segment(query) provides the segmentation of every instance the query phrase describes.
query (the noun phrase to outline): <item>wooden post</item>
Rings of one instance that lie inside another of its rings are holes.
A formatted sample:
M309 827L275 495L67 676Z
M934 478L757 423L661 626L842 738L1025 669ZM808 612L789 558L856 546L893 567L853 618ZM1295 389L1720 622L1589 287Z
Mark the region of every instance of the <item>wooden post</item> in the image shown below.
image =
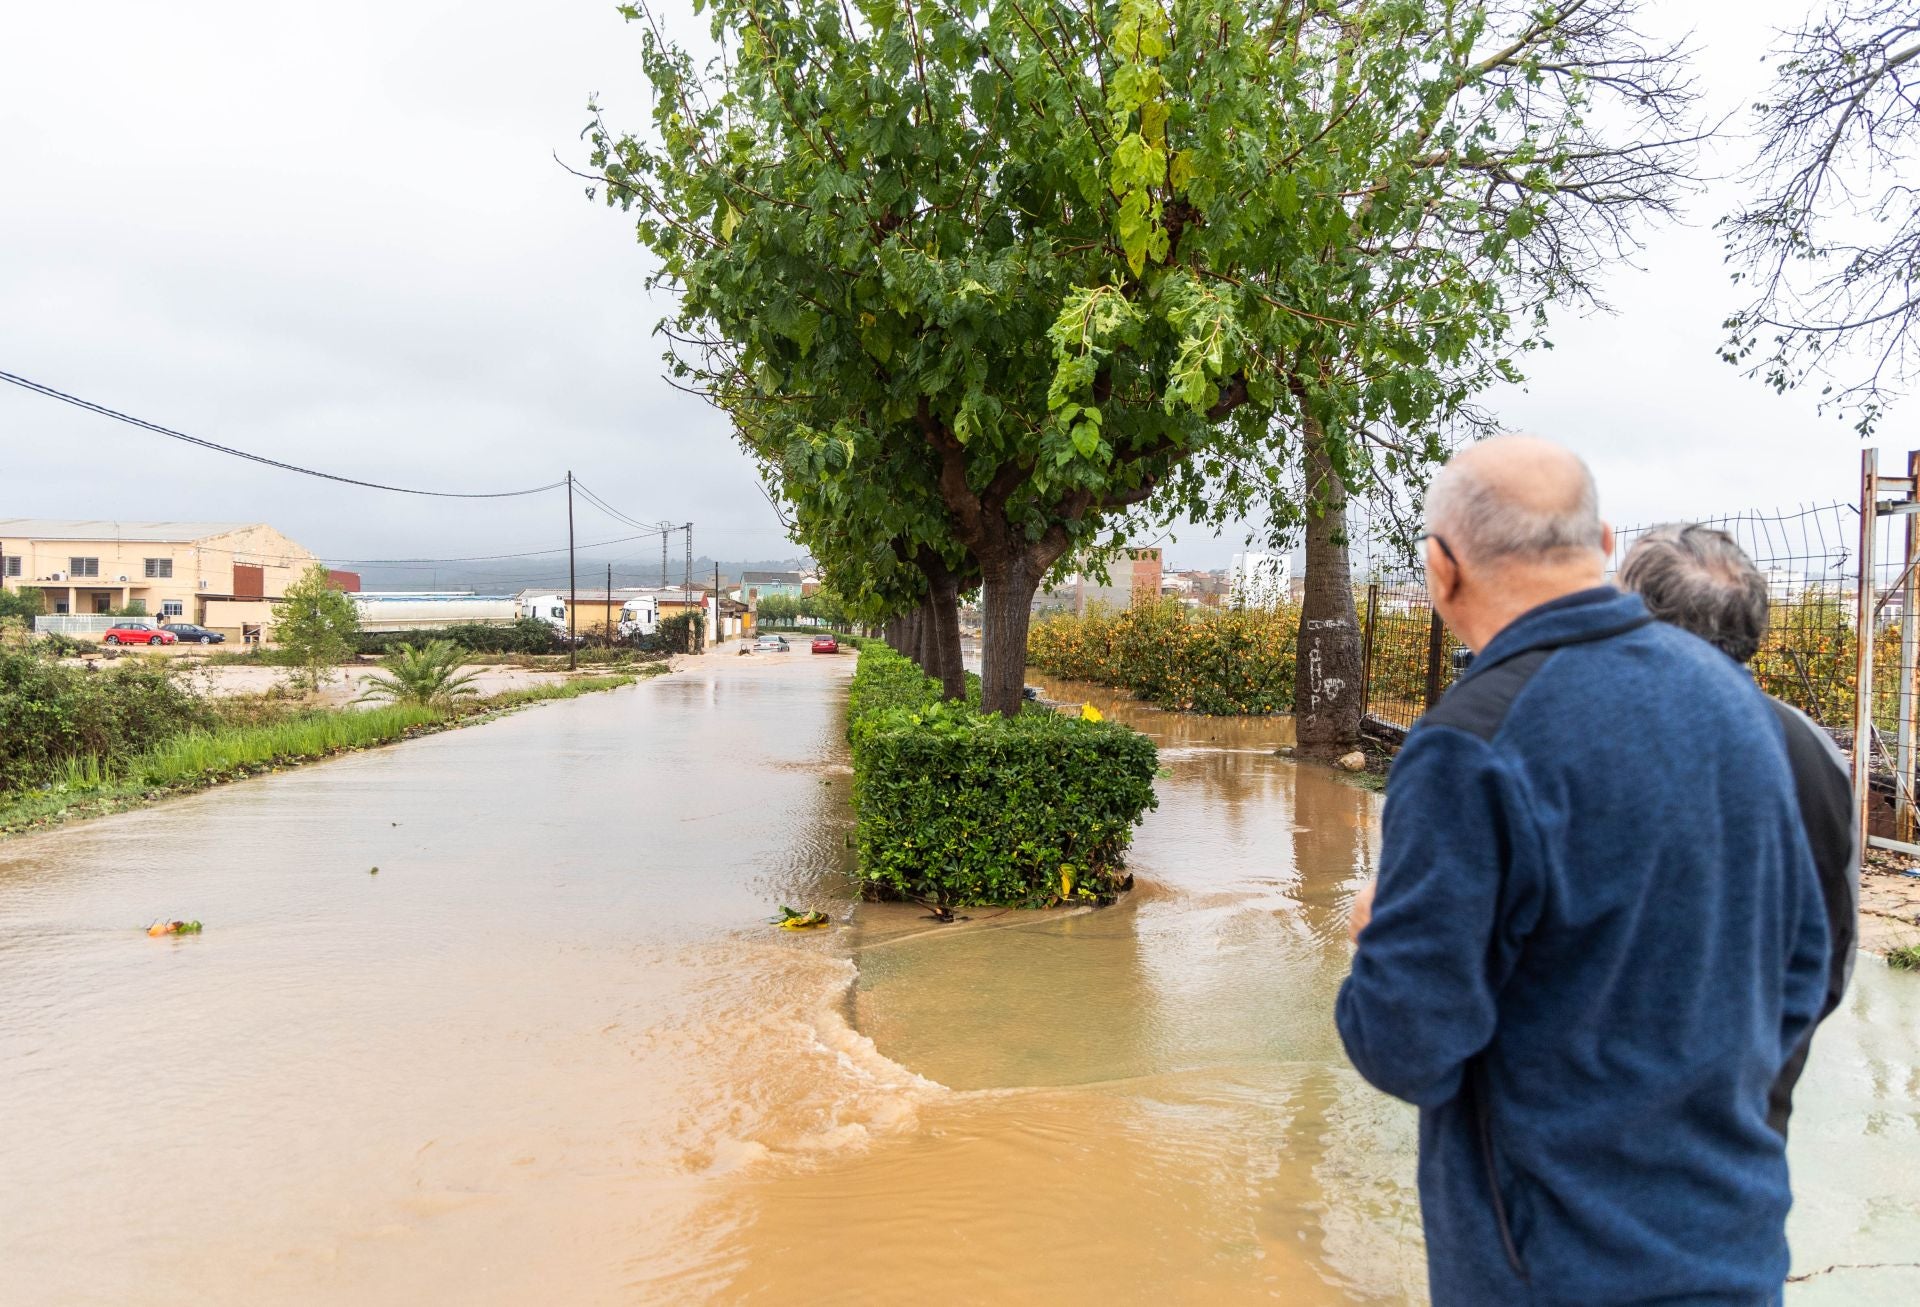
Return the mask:
M569 469L566 478L568 498L569 542L569 563L570 585L568 606L569 660L569 670L577 670L577 571L575 551L573 488L573 476Z
M1875 554L1878 491L1877 450L1867 449L1862 454L1856 629L1857 651L1853 762L1854 797L1861 850L1867 848L1870 801L1873 677Z
M1442 692L1441 679L1441 663L1444 646L1444 627L1437 609L1430 609L1431 614L1426 675L1426 706L1429 710L1435 706Z

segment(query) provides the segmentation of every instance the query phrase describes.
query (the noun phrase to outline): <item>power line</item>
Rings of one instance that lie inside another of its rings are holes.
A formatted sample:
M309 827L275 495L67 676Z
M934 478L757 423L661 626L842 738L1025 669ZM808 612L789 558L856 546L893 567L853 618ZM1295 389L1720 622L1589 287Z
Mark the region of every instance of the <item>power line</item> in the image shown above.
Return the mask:
M504 554L439 558L373 559L350 559L328 558L320 560L331 563L371 566L407 566L486 561L499 561L568 553L569 546L560 546L555 548ZM661 533L657 531L648 531L640 534L578 545L578 549L600 548L650 538Z
M78 397L0 369L0 380L30 391L121 422L206 449L279 469L336 482L385 491L431 497L474 499L493 499L526 496L557 488L566 483L562 480L531 488L502 492L455 492L427 490L378 483L316 470L227 446L153 423Z
M589 488L576 477L574 481L574 489L593 506L615 520L642 530L664 532L680 529L678 524L659 522L644 522L614 508L603 498Z

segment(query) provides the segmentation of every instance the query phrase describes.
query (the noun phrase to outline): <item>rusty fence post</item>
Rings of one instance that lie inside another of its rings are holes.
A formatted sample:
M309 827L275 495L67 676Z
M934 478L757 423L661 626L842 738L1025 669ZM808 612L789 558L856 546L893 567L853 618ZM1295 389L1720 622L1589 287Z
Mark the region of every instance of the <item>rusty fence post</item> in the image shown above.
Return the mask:
M1864 852L1869 843L1873 714L1875 559L1878 489L1877 450L1869 449L1862 452L1860 519L1860 545L1857 560L1855 705L1853 755L1854 800L1861 847Z
M1916 831L1915 782L1916 760L1916 667L1920 662L1920 620L1916 620L1920 602L1920 530L1916 530L1915 513L1908 511L1905 524L1905 553L1901 583L1902 600L1898 695L1897 745L1895 763L1895 839L1913 843ZM1920 487L1920 451L1908 451L1906 475L1910 486ZM1911 502L1916 496L1910 489L1907 499Z
M1437 702L1441 694L1441 664L1444 645L1444 627L1437 609L1432 609L1430 604L1430 625L1426 674L1426 707L1430 710Z
M1378 583L1370 582L1367 587L1365 624L1363 634L1362 691L1362 719L1366 716L1370 703L1371 682L1377 621L1378 593Z

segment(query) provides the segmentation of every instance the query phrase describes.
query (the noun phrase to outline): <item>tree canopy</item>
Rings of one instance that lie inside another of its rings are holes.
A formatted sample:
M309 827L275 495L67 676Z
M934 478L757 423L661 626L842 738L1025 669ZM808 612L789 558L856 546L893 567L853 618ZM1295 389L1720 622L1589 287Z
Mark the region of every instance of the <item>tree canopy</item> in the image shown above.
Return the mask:
M1744 364L1781 392L1817 380L1823 401L1855 416L1861 435L1869 434L1920 357L1920 193L1910 179L1920 162L1920 9L1910 0L1828 0L1806 24L1782 36L1772 93L1755 110L1762 143L1749 202L1721 223L1729 255L1752 299L1728 321L1727 361Z
M288 585L284 597L272 605L272 638L294 665L293 681L304 689L317 689L331 676L331 669L354 654L360 618L351 598L333 583L325 565L314 564Z
M737 415L816 443L816 460L773 460L829 513L859 513L879 495L913 521L909 543L975 562L985 591L984 705L1017 706L1029 600L1048 569L1136 507L1212 521L1261 504L1297 519L1326 515L1352 487L1442 458L1441 432L1537 341L1549 302L1593 295L1599 274L1632 240L1632 223L1669 207L1684 169L1690 92L1674 51L1636 33L1634 0L1249 0L865 0L715 0L707 7L722 56L702 66L641 6L644 69L657 95L651 136L617 135L597 115L589 129L596 192L632 209L678 305L668 325L675 375Z

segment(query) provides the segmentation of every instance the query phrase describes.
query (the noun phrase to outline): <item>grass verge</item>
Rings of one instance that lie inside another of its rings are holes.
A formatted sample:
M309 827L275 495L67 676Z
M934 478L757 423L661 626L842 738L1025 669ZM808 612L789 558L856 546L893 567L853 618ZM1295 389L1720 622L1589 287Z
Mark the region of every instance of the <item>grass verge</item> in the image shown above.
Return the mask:
M462 702L448 712L414 705L317 710L270 722L192 731L172 738L117 766L105 767L92 758L69 765L66 776L47 789L0 796L0 837L134 808L172 796L283 768L485 721L534 704L623 687L665 668L655 670L577 677L564 682L518 689Z
M1920 971L1920 944L1910 944L1889 950L1886 956L1888 965L1897 970Z

